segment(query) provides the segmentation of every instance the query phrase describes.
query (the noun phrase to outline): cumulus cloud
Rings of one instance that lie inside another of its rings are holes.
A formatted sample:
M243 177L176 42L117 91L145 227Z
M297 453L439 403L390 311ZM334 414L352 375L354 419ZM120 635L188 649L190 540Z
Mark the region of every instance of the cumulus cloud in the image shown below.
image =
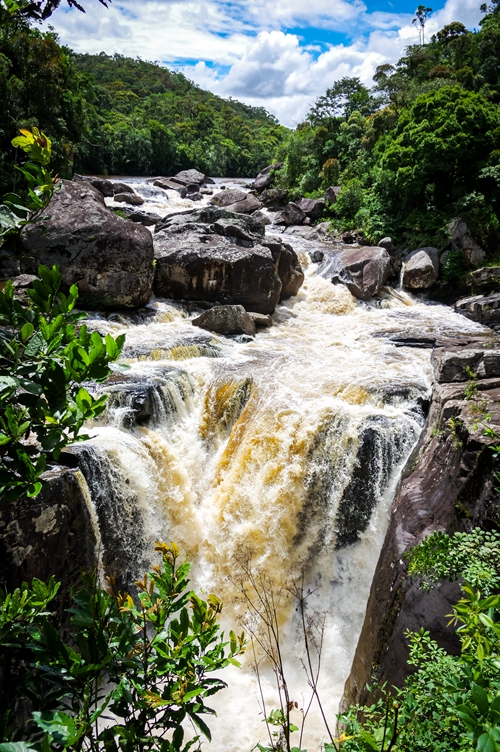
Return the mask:
M58 11L51 19L63 42L78 51L117 53L161 62L182 72L199 85L225 97L233 97L257 106L264 106L286 125L293 126L302 120L317 97L342 76L356 76L369 86L377 64L396 62L408 44L416 43L418 39L411 15L378 11L369 13L362 0L235 0L122 0L116 0L106 12L96 0L87 0L88 13L84 15L74 10ZM430 17L426 26L426 39L451 21L460 21L470 28L477 27L480 17L479 0L446 0L445 4ZM331 30L346 35L343 44L307 44L307 29ZM303 28L303 36L296 32Z

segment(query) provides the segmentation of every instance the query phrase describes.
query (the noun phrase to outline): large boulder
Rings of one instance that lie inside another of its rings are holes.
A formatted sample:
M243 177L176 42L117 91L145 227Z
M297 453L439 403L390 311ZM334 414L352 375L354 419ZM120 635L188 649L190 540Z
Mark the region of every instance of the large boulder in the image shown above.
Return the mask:
M466 281L467 285L474 290L481 290L489 292L496 292L500 291L500 266L494 267L483 267L470 272L467 274Z
M325 202L331 205L336 203L339 194L341 190L341 186L329 186L325 192Z
M206 176L202 173L195 169L189 169L180 172L171 178L169 179L172 181L186 186L190 184L196 184L200 185L204 183Z
M345 247L343 250L329 253L318 269L318 273L322 276L329 279L336 284L340 283L345 285L356 298L363 300L367 300L380 291L390 275L391 265L390 256L384 248L364 246L360 248Z
M121 202L126 203L133 206L139 206L145 203L143 198L138 195L134 193L118 193L120 194L115 194L114 199L117 202Z
M153 261L153 244L150 231L141 225L118 217L105 206L103 196L86 184L62 180L60 190L56 191L46 211L47 218L24 228L21 234L22 266L24 272L35 273L39 264L51 265L58 264L63 276L63 284L66 289L73 284L77 284L79 291L79 305L85 308L95 309L140 307L148 302L151 296L154 272Z
M90 176L84 176L76 174L73 177L74 181L87 182L94 186L98 190L106 197L113 197L114 191L113 183L109 180L101 178Z
M227 209L230 211L239 213L250 214L262 208L262 204L254 195L250 194L246 194L245 198L234 203L227 205Z
M403 285L408 288L413 289L428 289L436 282L439 276L439 250L430 246L414 250L404 258L403 281Z
M293 202L289 202L285 207L281 213L281 219L284 224L289 225L301 225L306 217L305 211L297 204Z
M455 311L474 321L490 327L496 327L500 326L500 293L494 293L490 295L478 295L465 298L458 300L455 304Z
M448 226L448 232L451 240L452 248L456 251L462 251L467 265L470 269L480 264L485 259L485 252L477 243L472 236L467 224L462 218L458 217L451 220Z
M159 178L153 182L153 185L160 188L164 190L174 190L180 193L182 199L186 196L187 192L186 188L183 184L174 182L167 178Z
M240 304L248 310L264 314L271 314L279 301L296 294L303 281L304 276L296 255L292 248L277 238L265 238L263 224L252 217L235 213L219 207L209 206L203 208L167 216L155 227L154 242L156 263L154 289L158 296L189 300L202 300L229 305Z
M390 237L384 237L378 242L378 246L384 248L388 253L391 258L391 275L397 275L401 269L402 264L401 257L394 245Z
M217 193L210 199L209 203L221 207L226 207L230 205L246 199L247 195L245 192L236 188L221 191Z
M275 163L270 165L259 172L253 184L253 189L259 192L271 187L274 180L274 173L281 168L283 163Z
M282 207L286 205L288 201L288 193L285 189L273 188L268 188L258 195L260 200L267 208L273 208Z
M306 216L313 220L317 219L321 217L324 211L325 207L325 200L321 199L314 199L302 198L294 203L304 212Z
M220 305L203 312L200 316L192 320L192 324L201 328L221 334L245 334L250 336L254 336L256 332L256 325L251 315L247 313L242 305Z
M128 184L121 182L116 181L112 183L114 195L128 193L135 194L134 189Z

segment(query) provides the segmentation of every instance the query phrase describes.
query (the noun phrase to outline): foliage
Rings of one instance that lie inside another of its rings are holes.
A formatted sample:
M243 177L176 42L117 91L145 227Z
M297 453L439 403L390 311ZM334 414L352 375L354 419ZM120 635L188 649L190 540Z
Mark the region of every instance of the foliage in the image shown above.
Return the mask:
M52 580L47 587L34 579L31 589L26 586L2 598L0 614L4 646L13 648L13 640L24 649L28 666L25 677L24 693L33 707L31 722L16 726L12 721L4 733L5 741L29 742L36 751L77 750L137 752L156 750L163 752L186 752L194 745L199 748L200 735L212 738L204 716L215 714L205 701L227 685L221 679L209 676L230 664L239 665L235 658L245 650L244 634L238 637L231 631L227 643L218 623L223 603L213 594L204 600L188 588L189 562L178 563L179 552L175 544L157 543L156 550L162 554L162 563L135 583L139 594L134 598L128 593L118 593L112 582L106 590L98 584L95 575L84 575L82 588L73 593L70 643L66 644L44 609L58 589ZM185 741L184 722L190 722L200 733L192 739Z
M45 469L48 456L57 459L62 449L71 442L88 437L78 434L85 421L104 410L106 397L94 398L81 383L88 381L104 381L111 372L111 366L119 357L124 341L123 334L115 340L108 334L104 340L97 332L90 333L85 325L80 323L87 315L74 310L78 295L77 287L73 284L67 295L61 292L62 277L57 268L39 266L39 277L27 291L28 304L15 299L13 284L9 280L0 294L0 369L0 495L7 500L26 493L30 496L38 494L44 482L40 477Z
M49 18L52 14L61 4L61 0L0 0L0 24L14 21L20 19L41 21ZM66 0L67 5L71 8L73 7L85 13L85 11L81 4L75 0ZM108 7L107 3L112 0L98 0L103 6Z

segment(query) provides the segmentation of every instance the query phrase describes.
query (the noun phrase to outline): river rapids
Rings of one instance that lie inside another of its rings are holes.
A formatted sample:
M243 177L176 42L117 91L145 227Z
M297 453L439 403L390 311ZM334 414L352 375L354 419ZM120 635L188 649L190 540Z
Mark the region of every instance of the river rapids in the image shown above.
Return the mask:
M305 272L305 283L297 296L277 306L272 328L259 331L255 338L218 336L192 326L191 319L198 313L170 300L154 299L142 313L91 315L90 325L103 333L126 334L123 360L131 369L108 388L110 396L105 419L89 427L92 438L79 449L89 496L99 521L104 561L117 567L126 579L134 579L155 561L153 549L155 540L175 541L192 562L192 585L206 594L214 592L224 600L223 626L239 632L249 617L240 592L242 566L275 587L282 654L291 699L298 704L291 717L298 727L312 696L304 668L306 660L300 611L292 594L280 587L303 580L308 623L313 639L314 623L324 625L318 690L331 730L356 648L372 580L398 482L422 430L431 389L430 350L400 346L394 339L414 336L438 338L486 334L486 330L443 306L426 304L390 287L371 304L357 302L346 288L321 278L306 252L322 245L285 235L300 256ZM279 706L275 677L265 657L259 662L260 690L249 649L241 668L230 667L221 674L230 687L211 699L218 716L208 720L217 752L250 752L257 743L269 744L263 713ZM129 181L147 203L141 208L161 215L201 205L135 178ZM311 702L301 746L312 752L329 738L316 701ZM148 404L143 421L136 420L138 404ZM294 732L292 745L299 744L299 732Z

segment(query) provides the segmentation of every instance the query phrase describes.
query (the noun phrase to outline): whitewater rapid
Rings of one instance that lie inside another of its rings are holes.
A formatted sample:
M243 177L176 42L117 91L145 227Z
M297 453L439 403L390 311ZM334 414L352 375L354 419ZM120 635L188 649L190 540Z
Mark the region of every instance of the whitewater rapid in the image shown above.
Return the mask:
M443 306L427 305L389 287L372 305L357 302L346 288L321 278L305 253L319 245L285 235L301 255L306 281L297 296L277 306L272 328L260 331L255 338L215 336L191 325L196 313L173 301L154 299L141 314L94 315L89 324L103 333L127 333L123 360L130 368L125 381L113 384L106 417L91 427L92 438L83 447L83 469L98 518L106 521L103 544L131 580L153 561L154 540L175 541L193 563L193 584L199 590L218 593L224 601L223 626L241 631L247 609L239 596L238 573L242 561L268 576L277 587L303 572L309 614L323 615L325 626L319 690L331 728L335 728L335 714L350 668L363 620L371 582L387 527L391 504L402 472L420 436L432 384L430 350L398 346L391 338L416 336L441 339L463 335L486 336L488 331ZM273 673L264 660L260 665L261 695L249 651L241 669L231 667L222 674L230 687L212 700L219 716L209 721L217 752L240 752L268 742L261 706L264 697L267 712L279 705ZM298 726L310 694L302 664L305 657L299 615L291 595L278 605L282 645L291 697L299 706L291 715ZM144 209L163 214L197 206L169 191L156 194L148 183L135 180L133 188L147 199ZM312 703L301 747L312 752L328 739L317 705ZM147 388L150 403L148 420L137 426L132 418L137 394ZM299 744L297 731L291 744Z

